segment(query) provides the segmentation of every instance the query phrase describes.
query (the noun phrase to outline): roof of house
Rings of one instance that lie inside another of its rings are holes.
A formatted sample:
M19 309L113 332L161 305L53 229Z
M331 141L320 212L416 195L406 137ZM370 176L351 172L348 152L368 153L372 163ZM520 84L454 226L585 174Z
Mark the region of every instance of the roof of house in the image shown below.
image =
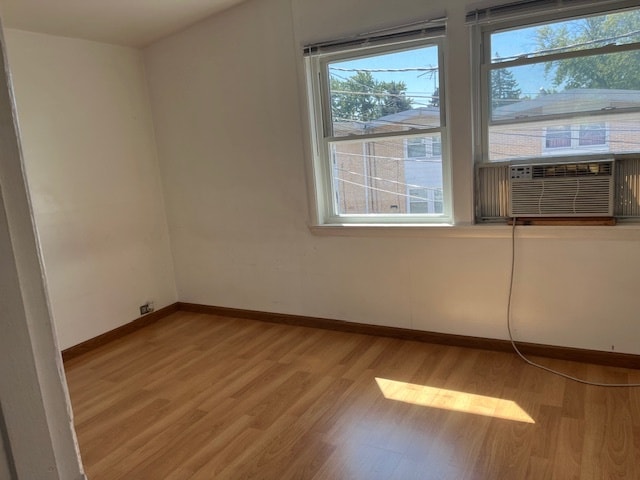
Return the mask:
M381 128L390 125L403 125L409 128L415 127L422 128L426 126L439 126L440 114L440 108L428 106L410 109L392 114L386 115L374 120L366 121L344 121L334 122L334 132L339 136L362 133L366 130ZM424 122L428 119L433 119L437 121Z
M561 92L553 93L542 93L533 99L522 99L506 105L494 108L491 115L494 120L511 119L528 116L545 115L570 111L589 111L613 108L627 108L640 107L640 90L604 89L570 89Z
M558 113L577 112L619 108L640 108L640 90L606 89L571 89L560 92L552 93L541 93L536 98L516 100L509 104L492 109L492 120L506 120L532 116L547 115ZM334 131L339 132L338 136L361 133L366 130L381 128L390 125L402 125L409 128L437 127L440 123L440 107L432 106L414 108L381 117L375 120L364 122L351 121L334 123Z

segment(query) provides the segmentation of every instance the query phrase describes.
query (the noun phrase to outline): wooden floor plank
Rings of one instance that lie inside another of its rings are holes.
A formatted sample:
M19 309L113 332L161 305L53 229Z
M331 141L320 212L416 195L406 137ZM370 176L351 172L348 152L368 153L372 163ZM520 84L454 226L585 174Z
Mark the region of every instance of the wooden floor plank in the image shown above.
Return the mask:
M82 457L89 478L103 480L272 479L313 480L356 479L432 479L478 480L502 478L559 479L640 478L640 389L602 388L575 383L527 365L514 354L462 348L195 313L177 312L129 335L67 361L65 365ZM548 366L597 381L614 382L639 381L639 372L560 360L536 359Z

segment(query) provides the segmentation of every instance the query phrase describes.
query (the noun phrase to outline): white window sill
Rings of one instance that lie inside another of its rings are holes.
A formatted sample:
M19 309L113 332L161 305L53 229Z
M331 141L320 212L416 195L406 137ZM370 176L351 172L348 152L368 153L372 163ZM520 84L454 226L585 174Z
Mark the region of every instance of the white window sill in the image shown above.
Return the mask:
M455 225L445 224L326 224L308 226L313 235L328 236L381 237L412 237L435 238L494 238L498 239L511 238L513 226L509 225L495 224ZM640 223L621 223L614 226L524 226L520 225L516 226L516 237L521 238L544 239L607 240L640 240Z

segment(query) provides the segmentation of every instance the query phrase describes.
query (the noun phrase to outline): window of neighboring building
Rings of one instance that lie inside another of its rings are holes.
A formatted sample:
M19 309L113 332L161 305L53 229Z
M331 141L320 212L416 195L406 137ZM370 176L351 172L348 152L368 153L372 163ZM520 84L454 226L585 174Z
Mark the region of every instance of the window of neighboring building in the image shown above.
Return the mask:
M433 135L435 136L411 138L406 139L406 153L407 159L417 161L431 159L435 157L441 157L442 153L442 148L441 137L438 135Z
M442 213L444 206L442 190L441 189L411 188L409 191L409 213Z
M427 139L423 137L419 137L417 138L412 138L406 139L406 154L408 159L423 159L431 155L430 150L428 153Z
M429 213L428 190L425 188L413 188L409 190L409 213Z
M602 146L607 144L606 126L602 122L597 124L581 125L579 130L578 145L582 147L595 146Z
M439 137L432 137L432 156L436 157L440 157L442 154L442 146L441 137L437 136Z
M443 26L434 34L415 34L389 41L383 40L356 46L311 50L307 51L307 69L314 144L314 178L316 186L317 215L319 224L371 223L428 223L447 222L451 221L450 193L447 188L449 167L446 150L441 139L446 138L444 96L442 62ZM440 209L428 208L430 198L422 193L435 190L443 191Z
M563 126L549 127L546 128L545 140L545 149L567 148L571 148L571 127L566 125Z
M636 8L604 11L594 3L588 13L583 9L564 14L566 18L539 12L524 16L522 8L516 17L502 21L494 19L476 28L482 44L479 69L481 81L479 88L480 100L479 131L482 142L481 160L489 162L534 159L542 155L582 156L588 154L640 152L640 67L640 9Z
M605 123L596 123L592 124L585 124L573 126L569 125L546 127L545 132L545 153L557 153L557 149L573 149L577 152L582 153L588 153L590 148L592 152L607 146L607 131Z
M433 192L434 196L434 212L437 213L441 213L443 210L443 194L442 190L436 190Z

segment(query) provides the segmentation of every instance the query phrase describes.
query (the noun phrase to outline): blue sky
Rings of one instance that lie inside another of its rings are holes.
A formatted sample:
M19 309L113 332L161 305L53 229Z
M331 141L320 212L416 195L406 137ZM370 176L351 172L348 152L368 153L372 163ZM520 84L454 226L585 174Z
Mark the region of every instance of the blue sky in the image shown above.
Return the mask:
M363 58L356 60L340 62L336 62L330 65L330 73L340 79L347 78L355 74L357 69L371 71L374 78L380 81L403 81L407 86L407 95L414 98L414 108L428 104L432 94L439 84L438 75L428 70L438 66L438 56L437 47L429 46L396 53ZM420 69L422 70L394 71L399 69ZM374 71L376 70L388 70L386 71Z
M505 31L492 35L492 57L497 54L501 57L507 57L516 56L537 50L535 39L535 31L537 27L526 28L515 31ZM533 97L538 94L541 88L549 90L552 88L551 77L545 77L544 68L540 65L531 65L533 66L522 67L511 70L517 80L523 96L529 96Z
M370 71L375 78L380 81L403 81L407 86L407 95L414 98L414 107L422 106L429 103L430 97L439 83L438 76L428 71L393 71L400 69L427 69L438 66L437 46L428 46L397 53L363 58L355 60L331 63L331 73L341 80L354 75L358 69ZM518 32L508 31L493 35L492 54L498 53L501 57L513 56L535 50L535 28L529 28ZM544 74L544 69L540 66L512 69L523 95L536 96L541 88L551 88L550 79L546 80Z

